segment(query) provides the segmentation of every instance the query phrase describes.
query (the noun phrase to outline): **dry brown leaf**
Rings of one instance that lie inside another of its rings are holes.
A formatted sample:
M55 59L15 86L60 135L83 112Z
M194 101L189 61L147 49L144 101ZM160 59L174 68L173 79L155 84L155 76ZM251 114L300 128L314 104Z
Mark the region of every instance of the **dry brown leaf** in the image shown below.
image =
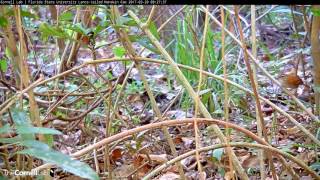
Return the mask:
M242 163L242 166L245 168L257 168L259 165L259 157L255 155L251 155L249 154L244 160Z
M122 156L122 149L118 147L114 148L116 149L113 149L110 155L110 159L113 161L115 161L121 158Z
M121 166L116 168L113 170L113 174L115 177L115 179L121 179L121 178L129 176L134 170L135 169L133 165L129 165L123 164L125 165L121 165Z
M148 164L146 164L144 163L147 162L143 160L145 159L140 155L138 155L134 157L133 160L133 164L135 169L140 168L138 171L138 175L139 177L143 177L151 168L152 167ZM143 164L143 166L144 167L139 167L142 166ZM144 164L145 164L144 166L143 163Z
M174 143L177 144L181 144L183 141L181 136L179 135L177 135L173 140Z

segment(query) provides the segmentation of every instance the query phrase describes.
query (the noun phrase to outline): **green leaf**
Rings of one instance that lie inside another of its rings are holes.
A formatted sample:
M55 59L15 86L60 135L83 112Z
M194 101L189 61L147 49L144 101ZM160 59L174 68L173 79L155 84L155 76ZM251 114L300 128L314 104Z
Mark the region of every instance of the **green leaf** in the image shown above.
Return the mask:
M140 37L142 38L138 38L137 42L144 47L153 52L157 54L160 54L160 52L154 47L149 39L145 37Z
M66 28L79 33L85 35L87 34L87 30L83 27L81 23L78 23L71 26L67 27Z
M43 23L39 26L39 30L42 34L42 36L44 39L48 39L49 36L52 36L62 38L68 38L67 32L66 34L62 29L61 29L58 27L54 27L50 25L46 24L48 23Z
M7 47L6 47L5 51L5 55L8 57L13 57L12 54L11 50Z
M17 142L21 141L21 138L19 137L14 137L12 138L0 138L0 143L9 144L17 143Z
M20 13L21 11L21 16L31 18L37 19L38 17L38 16L32 13L25 10L21 10ZM6 15L10 16L14 16L14 12L11 8L10 11L9 9Z
M39 142L29 141L31 142L24 142L24 144L30 147L32 147L25 150L20 151L17 153L23 154L27 154L40 159L47 162L55 164L60 167L64 170L74 174L81 177L81 178L85 178L93 180L98 180L99 178L95 171L94 171L85 163L72 159L68 156L59 152L53 150L47 145L43 143Z
M96 26L94 30L94 34L96 34L94 36L98 35L101 31L105 29L110 25L110 21L108 20L104 20L100 22L99 25Z
M47 144L51 147L53 147L54 143L53 135L51 134L44 134L44 136L46 144Z
M62 134L60 131L53 129L41 127L25 126L16 126L16 128L19 134L55 134L59 135Z
M312 169L316 171L320 170L320 162L316 162L310 165L311 169Z
M7 62L5 59L1 59L0 62L0 69L2 72L6 72L8 67Z
M28 11L22 10L21 11L21 16L31 18L37 19L38 17L38 16Z
M9 124L6 124L2 127L0 127L0 134L9 133L11 132L11 129Z
M312 6L311 11L314 16L320 16L320 9L318 8L313 7Z
M32 125L26 112L23 111L19 109L15 108L13 108L12 111L12 117L16 127L28 127L32 127ZM23 140L31 140L35 139L35 138L34 134L28 133L30 134L19 134L19 129L17 128L17 131L19 135L20 135Z
M212 157L219 161L221 161L223 153L224 153L224 149L223 148L220 148L213 150L212 155Z
M69 11L63 13L59 16L59 20L62 21L69 21L73 20L73 14Z
M131 18L120 16L116 21L117 25L120 25L121 26L132 20Z
M4 27L3 28L7 26L8 25L8 21L4 16L0 16L0 27Z
M149 25L149 29L150 31L153 35L154 36L159 40L160 38L156 24L152 21L151 22Z
M14 122L16 126L31 126L31 121L30 123L29 118L26 112L17 108L13 108L12 111L12 117Z
M36 140L24 140L26 141L21 141L20 144L26 147L31 148L40 149L44 151L49 151L51 150L49 146L46 144Z
M126 52L127 51L123 48L125 47L119 46L121 47L117 46L119 47L113 47L113 49L112 50L116 57L120 57L120 58L124 56Z

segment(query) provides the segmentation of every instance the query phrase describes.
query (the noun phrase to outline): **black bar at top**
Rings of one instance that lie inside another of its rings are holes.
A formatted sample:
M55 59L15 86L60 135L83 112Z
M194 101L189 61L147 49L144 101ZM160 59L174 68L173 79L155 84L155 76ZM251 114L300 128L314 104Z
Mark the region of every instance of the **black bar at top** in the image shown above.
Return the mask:
M285 5L294 4L312 4L316 3L320 4L320 0L296 0L292 1L278 0L259 0L261 1L255 0L0 0L0 5L179 5L185 5L183 4L191 5L195 4L199 5L212 4L218 5L219 4L240 4L238 5L248 4L246 5L253 4L259 5L266 4L281 4Z

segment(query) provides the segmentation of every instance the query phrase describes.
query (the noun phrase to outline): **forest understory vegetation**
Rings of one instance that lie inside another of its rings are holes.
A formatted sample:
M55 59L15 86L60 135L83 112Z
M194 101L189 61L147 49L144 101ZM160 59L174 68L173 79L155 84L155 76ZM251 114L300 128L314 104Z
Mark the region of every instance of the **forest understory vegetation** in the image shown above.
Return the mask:
M35 6L27 5L1 6L0 7L0 179L47 179L53 177L57 179L151 179L166 180L181 179L185 180L236 179L320 179L320 125L320 5L293 5L289 6L275 5L217 5L109 6L105 5L89 6L78 5L74 6L50 5Z

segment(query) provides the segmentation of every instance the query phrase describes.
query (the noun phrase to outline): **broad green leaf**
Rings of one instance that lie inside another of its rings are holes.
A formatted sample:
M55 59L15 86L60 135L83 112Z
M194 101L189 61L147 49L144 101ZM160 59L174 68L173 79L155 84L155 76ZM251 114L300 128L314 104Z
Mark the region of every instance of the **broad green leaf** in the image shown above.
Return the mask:
M94 30L94 36L95 36L105 29L110 25L110 21L108 20L104 20L100 22L99 25L96 26Z
M0 134L9 133L11 132L11 129L9 124L6 124L2 127L0 127Z
M13 57L12 54L11 50L7 47L6 47L5 51L5 55L8 57Z
M46 144L36 140L24 140L26 141L21 141L20 144L26 147L30 148L41 149L43 151L51 151L51 148Z
M17 143L17 142L21 141L21 138L17 136L18 137L8 138L0 138L0 143L9 144Z
M37 19L38 17L38 16L28 11L22 10L21 11L21 16L26 17Z
M150 31L153 35L154 36L159 40L160 38L156 24L152 21L151 22L149 25L149 29Z
M224 152L224 149L223 148L219 148L214 150L213 149L212 156L212 157L218 160L219 162L222 158L222 156Z
M12 111L12 117L14 122L16 126L31 126L31 121L30 123L29 118L26 112L17 108L13 108Z
M73 20L73 14L69 11L62 13L59 17L59 21L69 21Z
M314 16L320 16L320 9L318 8L313 7L312 6L311 11Z
M116 57L120 57L120 58L124 56L126 52L126 50L122 47L117 46L119 47L114 47L112 50Z
M31 18L37 19L38 17L38 16L30 12L25 10L21 10L21 16ZM12 16L14 16L14 13L12 9L10 9L7 13L7 15Z
M71 26L67 27L66 28L79 33L81 34L85 34L83 35L87 34L87 30L83 27L81 23L78 23Z
M317 171L320 170L320 162L316 162L310 165L310 166L312 169Z
M53 129L41 127L25 126L16 126L16 128L19 134L55 134L59 135L62 134L60 131Z
M66 38L68 37L67 33L66 33L61 29L58 27L54 27L50 25L49 25L46 23L42 23L39 28L39 30L42 34L42 36L45 40L46 39L50 36L52 36L62 38Z
M15 108L13 108L12 111L12 117L16 127L28 127L32 127L32 125L26 112L23 111L19 109ZM19 135L20 135L23 140L31 140L35 139L34 134L31 133L27 134L19 134L19 129L17 128L17 131Z
M98 180L99 178L95 171L92 170L87 164L77 160L72 159L68 156L59 152L53 150L47 145L43 143L39 142L35 143L36 142L24 142L24 144L29 146L32 147L25 150L20 151L17 153L23 154L27 154L40 159L47 162L55 164L60 167L64 170L81 177L81 178L85 178L93 180Z
M145 37L141 37L143 38L139 38L137 41L139 44L151 51L157 54L160 54L160 52L155 48L154 47L149 39Z
M8 68L7 63L7 61L5 59L1 59L0 62L0 69L2 72L6 72L7 70L7 66Z
M120 26L125 24L131 20L133 19L130 18L121 16L115 21L117 21L117 25L121 25Z
M8 21L4 16L0 16L0 27L6 27L8 25Z

